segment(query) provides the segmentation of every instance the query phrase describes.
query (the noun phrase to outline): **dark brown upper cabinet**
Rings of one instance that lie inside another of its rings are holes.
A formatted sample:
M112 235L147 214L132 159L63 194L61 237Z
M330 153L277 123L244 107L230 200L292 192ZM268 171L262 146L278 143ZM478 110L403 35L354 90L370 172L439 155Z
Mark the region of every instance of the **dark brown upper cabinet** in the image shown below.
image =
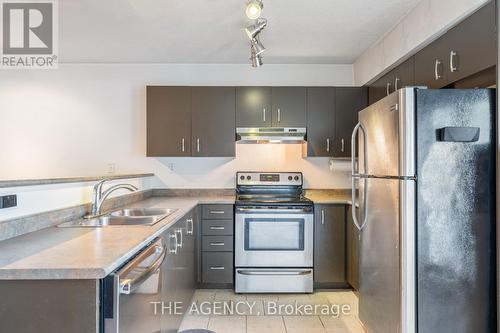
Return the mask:
M426 86L431 89L438 89L446 86L448 81L447 74L448 72L446 66L448 55L448 49L445 37L442 37L423 49L415 55L415 81L417 85Z
M416 85L415 84L414 61L414 57L410 57L410 58L394 69L392 74L393 82L393 88L391 92L407 87Z
M496 65L497 56L496 41L495 12L495 1L491 1L476 12L451 29L444 35L415 55L415 81L417 85L422 85L432 88L442 88L491 67Z
M368 91L366 87L339 87L335 89L335 138L333 148L333 153L335 157L351 157L351 138L352 132L358 121L358 112L364 109L368 103Z
M307 156L324 157L333 157L333 148L335 137L335 88L327 87L320 87L316 88L307 88Z
M369 87L369 104L372 104L394 92L399 89L409 86L415 85L414 66L414 59L415 58L411 57L393 70L388 73L374 83Z
M149 86L146 88L147 100L147 156L191 156L191 87L177 87Z
M272 127L271 94L271 87L236 87L236 127Z
M192 156L209 157L235 157L235 87L192 87L192 107L191 111L192 115Z
M495 1L490 2L448 32L446 37L448 48L448 60L446 65L448 74L448 82L452 83L484 70L495 65L497 60L495 16Z
M275 127L306 127L306 87L272 87L272 125Z

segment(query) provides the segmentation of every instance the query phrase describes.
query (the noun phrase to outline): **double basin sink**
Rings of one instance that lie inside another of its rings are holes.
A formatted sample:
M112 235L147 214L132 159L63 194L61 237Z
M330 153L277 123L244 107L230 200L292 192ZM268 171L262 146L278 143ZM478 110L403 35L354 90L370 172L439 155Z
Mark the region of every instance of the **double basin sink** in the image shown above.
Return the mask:
M164 208L127 208L123 209L117 210L105 215L89 219L67 222L59 225L59 227L93 227L116 226L135 226L139 225L144 226L150 226L155 224L174 213L178 209Z

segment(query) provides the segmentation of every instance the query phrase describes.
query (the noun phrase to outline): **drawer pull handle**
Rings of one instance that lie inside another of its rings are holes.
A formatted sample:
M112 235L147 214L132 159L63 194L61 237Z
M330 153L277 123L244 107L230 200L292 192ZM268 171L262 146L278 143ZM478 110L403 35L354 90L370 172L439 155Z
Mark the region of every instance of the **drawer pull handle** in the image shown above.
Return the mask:
M223 226L211 226L210 229L213 230L223 230L226 228Z
M210 211L210 214L223 214L226 212L222 210L216 210L214 211Z
M213 246L223 246L226 244L223 242L211 242L210 245Z
M212 266L211 265L210 270L223 270L226 268L223 266Z

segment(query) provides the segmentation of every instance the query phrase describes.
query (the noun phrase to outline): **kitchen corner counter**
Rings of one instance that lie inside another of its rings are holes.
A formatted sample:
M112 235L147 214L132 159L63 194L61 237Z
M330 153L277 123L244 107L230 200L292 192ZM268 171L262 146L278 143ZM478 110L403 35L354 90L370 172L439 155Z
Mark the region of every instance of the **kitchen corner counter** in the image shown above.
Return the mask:
M305 196L314 202L314 204L339 204L352 205L351 190L306 190Z
M52 227L13 238L0 242L0 280L25 279L101 279L118 268L132 256L180 219L198 204L234 204L235 196L202 196L198 197L152 197L127 206L132 207L178 208L174 214L152 226L114 226L98 228L64 228Z

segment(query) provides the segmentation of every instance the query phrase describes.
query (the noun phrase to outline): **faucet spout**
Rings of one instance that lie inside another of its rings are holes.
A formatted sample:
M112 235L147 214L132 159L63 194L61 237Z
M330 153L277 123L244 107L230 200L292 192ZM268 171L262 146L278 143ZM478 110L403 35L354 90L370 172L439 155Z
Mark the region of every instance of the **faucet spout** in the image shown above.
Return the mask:
M109 188L103 192L102 188L107 179L104 179L96 184L93 190L92 207L90 215L85 216L85 218L93 218L101 215L101 210L104 203L110 194L117 190L122 189L128 190L132 192L139 190L137 187L131 184L120 184L114 185Z

